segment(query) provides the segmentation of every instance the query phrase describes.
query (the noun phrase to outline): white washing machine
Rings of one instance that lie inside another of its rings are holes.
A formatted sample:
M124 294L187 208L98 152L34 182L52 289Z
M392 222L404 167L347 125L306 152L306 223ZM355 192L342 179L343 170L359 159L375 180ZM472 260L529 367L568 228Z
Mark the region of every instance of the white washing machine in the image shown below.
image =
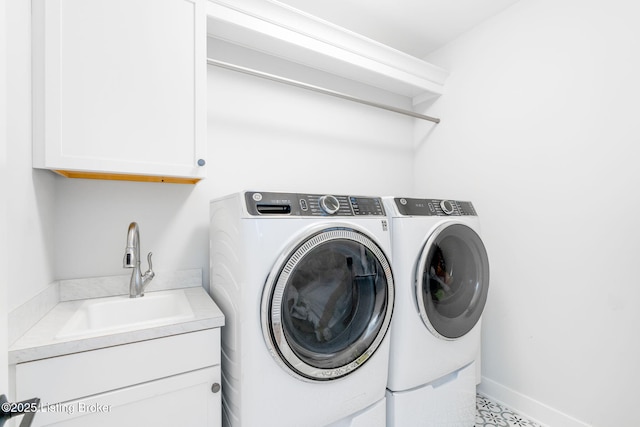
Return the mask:
M386 423L386 407L385 394L389 356L388 330L394 306L394 285L389 256L391 245L387 219L381 198L268 192L242 192L211 202L210 231L210 292L225 314L226 324L222 331L222 359L223 425L237 427L309 427L320 426L343 427L384 427Z
M478 217L472 203L446 200L403 198L384 198L392 232L392 266L396 283L396 305L391 328L391 346L387 398L387 426L392 427L433 426L473 427L475 418L475 392L479 366L481 318L487 297L489 282L489 267L487 254L480 236Z

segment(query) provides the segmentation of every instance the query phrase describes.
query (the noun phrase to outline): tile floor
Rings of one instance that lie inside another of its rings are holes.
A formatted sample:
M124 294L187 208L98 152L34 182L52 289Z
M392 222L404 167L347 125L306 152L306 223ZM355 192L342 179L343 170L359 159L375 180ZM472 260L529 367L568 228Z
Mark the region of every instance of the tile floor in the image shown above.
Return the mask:
M476 416L475 427L543 427L538 424L529 420L509 409L499 405L481 394L476 394Z

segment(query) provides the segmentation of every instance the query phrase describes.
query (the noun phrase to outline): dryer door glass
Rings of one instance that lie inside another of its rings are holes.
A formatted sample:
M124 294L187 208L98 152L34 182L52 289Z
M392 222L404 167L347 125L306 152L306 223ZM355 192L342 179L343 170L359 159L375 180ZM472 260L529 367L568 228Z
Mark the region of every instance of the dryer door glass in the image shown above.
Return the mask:
M277 356L284 365L296 374L309 379L326 380L343 376L362 365L379 346L387 331L393 306L393 281L388 260L378 246L365 235L350 229L330 229L313 236L300 245L288 256L267 288L268 294L263 296L263 311L267 311L268 344L277 351ZM270 301L265 307L264 298Z
M461 337L470 331L480 319L487 297L489 282L489 268L486 250L478 234L466 225L448 223L437 229L428 240L425 246L418 266L416 295L421 316L425 324L434 335L446 339L453 339Z

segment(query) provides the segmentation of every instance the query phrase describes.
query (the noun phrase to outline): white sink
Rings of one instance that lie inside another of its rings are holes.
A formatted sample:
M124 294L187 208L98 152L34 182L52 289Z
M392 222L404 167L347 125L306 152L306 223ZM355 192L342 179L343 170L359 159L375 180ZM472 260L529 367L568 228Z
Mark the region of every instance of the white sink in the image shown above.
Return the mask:
M185 321L195 317L183 289L159 292L147 293L144 297L132 298L121 296L95 299L84 301L54 338L61 339L86 335L101 335L170 324Z

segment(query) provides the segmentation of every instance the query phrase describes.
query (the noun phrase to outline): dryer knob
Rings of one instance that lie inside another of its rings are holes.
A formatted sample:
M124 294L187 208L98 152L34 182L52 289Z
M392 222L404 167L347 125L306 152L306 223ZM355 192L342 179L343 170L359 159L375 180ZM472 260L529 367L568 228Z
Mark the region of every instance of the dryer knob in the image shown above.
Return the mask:
M451 201L445 200L440 201L440 206L442 210L446 215L450 215L454 213L455 212L455 208Z
M321 209L327 214L332 215L336 213L340 209L340 204L338 200L335 196L329 195L324 195L319 198L319 204Z

